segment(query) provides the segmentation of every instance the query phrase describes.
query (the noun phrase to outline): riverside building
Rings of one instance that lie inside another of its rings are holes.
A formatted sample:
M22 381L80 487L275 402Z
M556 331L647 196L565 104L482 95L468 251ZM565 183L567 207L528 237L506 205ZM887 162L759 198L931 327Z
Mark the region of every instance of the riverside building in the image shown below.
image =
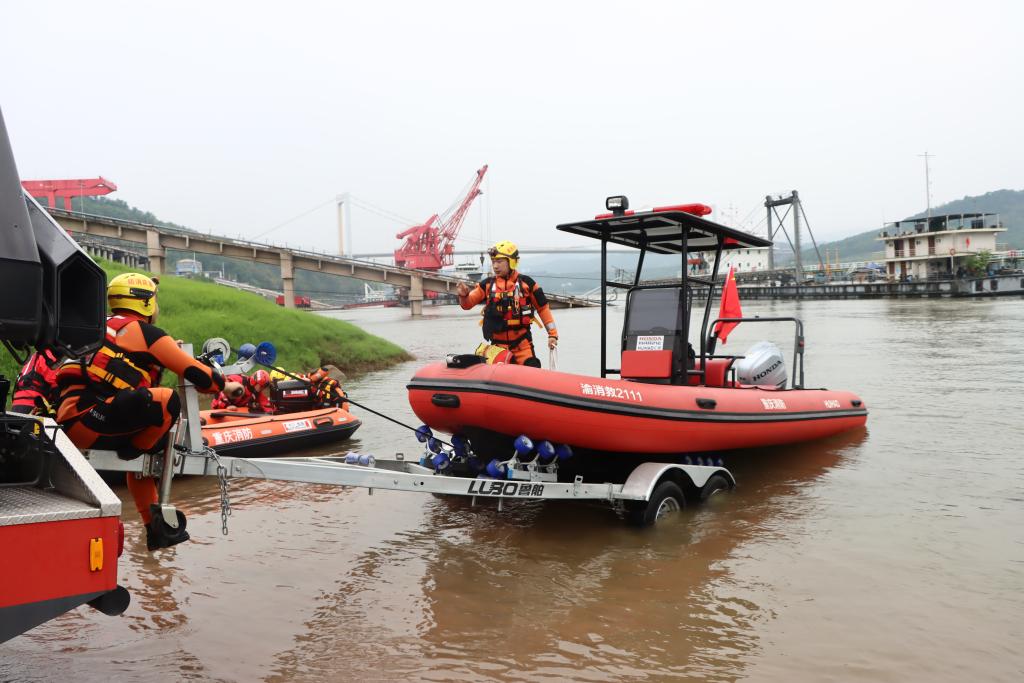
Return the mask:
M885 244L884 258L885 270L890 279L901 281L948 279L963 275L966 262L972 257L984 251L996 256L1007 250L1005 245L997 243L997 234L1007 231L1000 222L998 214L986 213L968 213L932 216L928 218L910 219L886 224L877 238Z

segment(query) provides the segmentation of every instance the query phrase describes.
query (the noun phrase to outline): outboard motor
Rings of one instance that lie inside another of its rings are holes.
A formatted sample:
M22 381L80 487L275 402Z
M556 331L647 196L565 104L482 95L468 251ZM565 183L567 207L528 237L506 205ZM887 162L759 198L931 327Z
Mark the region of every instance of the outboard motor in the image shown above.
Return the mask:
M783 354L779 347L770 342L762 341L753 345L744 353L744 357L736 361L734 365L737 381L741 384L752 386L764 386L780 388L784 388L788 378Z

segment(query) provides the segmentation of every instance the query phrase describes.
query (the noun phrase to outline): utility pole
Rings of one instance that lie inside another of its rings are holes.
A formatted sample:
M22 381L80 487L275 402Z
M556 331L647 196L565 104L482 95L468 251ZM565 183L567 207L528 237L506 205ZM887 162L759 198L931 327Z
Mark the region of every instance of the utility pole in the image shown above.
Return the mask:
M772 201L771 196L767 194L765 204L767 211L767 236L769 241L773 243L768 246L768 269L770 272L775 270L774 259L774 234L772 220L773 213L770 202Z
M797 287L803 283L802 271L802 264L800 234L800 223L801 207L798 192L793 189L792 194L794 236L795 268L795 274Z
M931 214L931 193L930 176L929 159L935 156L930 154L926 151L925 153L917 156L924 158L925 162L926 190L926 195L927 217L930 222Z

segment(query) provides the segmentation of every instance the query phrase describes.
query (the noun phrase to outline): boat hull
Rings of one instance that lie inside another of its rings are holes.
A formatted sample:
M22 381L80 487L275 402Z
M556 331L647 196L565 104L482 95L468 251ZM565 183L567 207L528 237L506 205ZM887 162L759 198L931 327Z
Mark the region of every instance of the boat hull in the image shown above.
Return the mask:
M243 457L268 457L297 450L348 440L361 425L361 421L341 408L325 408L309 411L279 414L265 414L249 413L244 410L222 411L201 411L203 422L202 433L204 442L219 454Z
M407 386L410 405L418 417L431 428L450 433L490 432L507 435L526 434L533 438L611 454L680 454L754 448L816 440L865 425L867 411L861 399L851 392L816 389L779 390L755 387L709 387L660 385L613 379L604 379L512 365L476 365L465 368L450 368L440 362L420 369Z

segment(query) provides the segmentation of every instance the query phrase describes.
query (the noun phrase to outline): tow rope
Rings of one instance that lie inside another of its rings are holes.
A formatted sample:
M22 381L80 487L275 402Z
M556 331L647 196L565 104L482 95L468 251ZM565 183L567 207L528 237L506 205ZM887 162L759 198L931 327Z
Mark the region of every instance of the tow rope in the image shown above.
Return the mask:
M419 434L419 430L394 418L390 417L354 400L345 391L345 399L346 401L382 418ZM276 366L260 363L260 365L277 370L283 374L299 381L308 382L308 378L304 378L296 375ZM452 444L436 437L432 437L443 444L448 446L452 446Z

